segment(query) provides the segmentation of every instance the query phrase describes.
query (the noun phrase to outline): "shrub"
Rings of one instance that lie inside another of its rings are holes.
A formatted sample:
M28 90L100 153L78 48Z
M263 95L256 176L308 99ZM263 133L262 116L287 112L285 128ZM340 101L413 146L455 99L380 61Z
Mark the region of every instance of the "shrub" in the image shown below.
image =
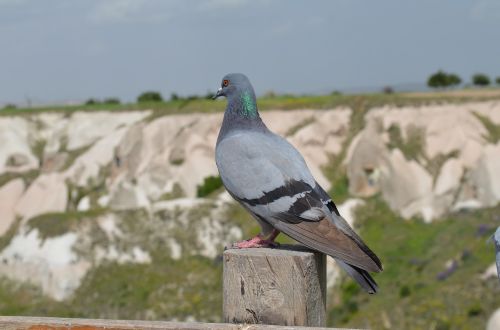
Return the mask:
M3 108L3 109L8 110L16 109L18 107L14 104L8 103L10 104L5 104Z
M119 104L122 102L117 98L107 98L105 99L104 99L103 103L108 104Z
M483 310L480 304L478 303L476 303L471 306L469 306L467 313L467 314L469 317L473 317L478 316L483 313Z
M394 91L392 87L390 86L385 86L383 89L383 93L386 94L390 94L394 93Z
M202 184L197 186L197 197L204 197L208 195L214 191L222 187L222 181L220 177L221 176L210 176L205 178L203 183Z
M496 81L495 79L497 85L500 85L500 76L496 77Z
M203 98L197 95L188 95L188 96L184 98L188 101L192 101L197 100Z
M268 90L270 91L266 91L263 96L265 98L274 98L278 95L272 90Z
M206 95L205 96L206 99L214 99L212 98L216 95L212 92L208 91Z
M180 99L180 98L177 93L171 93L170 100L172 101L176 101Z
M488 86L490 83L490 78L484 74L478 73L474 75L473 74L472 80L473 84L477 86Z
M408 296L412 293L411 292L410 288L406 285L405 285L400 288L399 296L403 298Z
M139 103L157 102L161 102L164 100L159 92L151 91L146 91L148 92L144 92L138 96L137 101Z
M85 105L93 105L101 103L99 101L99 100L92 98L88 99L85 103Z

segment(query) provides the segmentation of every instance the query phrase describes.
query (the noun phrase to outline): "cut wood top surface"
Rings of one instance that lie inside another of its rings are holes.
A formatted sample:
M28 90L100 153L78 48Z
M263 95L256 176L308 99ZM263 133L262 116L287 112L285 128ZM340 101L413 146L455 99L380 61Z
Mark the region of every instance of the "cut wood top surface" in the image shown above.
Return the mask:
M231 254L259 256L277 256L286 254L286 255L303 257L312 254L321 252L315 251L301 245L295 245L285 244L275 248L257 248L235 249L228 249L224 251L224 254Z

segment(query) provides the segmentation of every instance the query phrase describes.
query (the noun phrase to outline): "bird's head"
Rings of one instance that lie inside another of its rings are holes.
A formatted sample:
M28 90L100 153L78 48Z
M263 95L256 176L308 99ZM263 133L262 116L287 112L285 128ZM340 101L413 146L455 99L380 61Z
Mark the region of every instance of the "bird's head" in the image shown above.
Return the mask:
M253 88L248 79L244 74L238 73L231 73L224 76L221 83L221 87L218 90L213 99L223 96L230 98L243 92L247 91L254 95Z

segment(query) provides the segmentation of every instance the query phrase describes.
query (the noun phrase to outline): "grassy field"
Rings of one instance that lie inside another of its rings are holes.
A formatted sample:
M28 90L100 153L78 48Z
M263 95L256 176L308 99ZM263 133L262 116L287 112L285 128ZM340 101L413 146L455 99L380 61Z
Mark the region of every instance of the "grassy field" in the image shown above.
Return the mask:
M384 265L384 272L374 276L380 287L380 292L374 296L369 296L364 293L350 280L344 281L335 295L340 294L331 298L330 324L347 327L368 327L376 329L388 328L401 329L484 329L487 319L499 305L500 286L496 277L484 281L479 277L494 261L494 246L486 242L500 224L500 205L494 208L471 212L456 213L428 224L417 218L406 221L393 213L382 200L377 197L368 200L366 205L357 210L357 227L362 236L370 246L380 257ZM446 270L450 263L456 263L456 269L447 273Z
M418 105L436 103L457 103L471 101L495 100L500 99L500 89L480 89L460 90L419 93L399 93L385 94L381 93L367 94L338 94L334 93L330 95L286 95L258 98L259 109L264 111L279 109L283 110L304 108L315 109L329 109L342 106L355 108L362 104L366 107L373 107L385 105L403 106L408 105ZM214 100L200 98L193 100L180 100L163 102L141 103L111 104L75 105L67 106L55 106L9 109L0 110L0 115L23 115L46 112L60 112L68 114L77 111L128 111L149 109L153 111L153 117L172 114L193 113L206 113L223 111L226 103L224 100Z

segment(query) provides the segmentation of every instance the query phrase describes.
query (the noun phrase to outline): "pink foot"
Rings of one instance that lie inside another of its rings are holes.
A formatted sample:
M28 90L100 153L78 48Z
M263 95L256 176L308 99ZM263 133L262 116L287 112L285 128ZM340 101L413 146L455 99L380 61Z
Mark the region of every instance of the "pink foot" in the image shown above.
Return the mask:
M242 249L243 248L255 248L270 247L274 247L272 248L279 246L279 243L274 242L274 238L272 239L266 239L262 238L259 234L253 238L248 240L243 241L234 243L231 247L232 248Z

